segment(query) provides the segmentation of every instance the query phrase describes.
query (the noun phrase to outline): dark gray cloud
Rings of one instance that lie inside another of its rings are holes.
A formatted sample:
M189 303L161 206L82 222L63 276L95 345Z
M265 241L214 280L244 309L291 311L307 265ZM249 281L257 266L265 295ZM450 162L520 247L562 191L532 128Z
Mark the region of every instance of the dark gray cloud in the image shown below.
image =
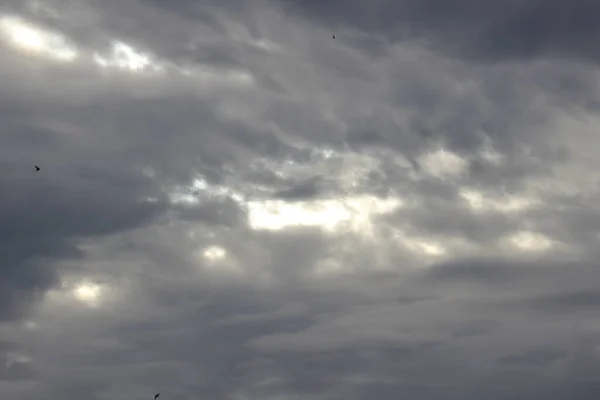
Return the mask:
M419 1L415 0L381 1L374 4L367 4L360 1L310 1L278 0L290 14L301 13L327 25L331 29L359 29L372 34L380 35L390 40L415 40L451 54L465 55L488 61L530 59L545 55L580 58L589 61L597 61L596 51L598 31L595 16L598 12L598 5L587 0L565 1L521 0L506 2L486 2L470 0L460 0L449 2L438 0ZM345 36L340 32L339 37Z
M294 200L298 200L314 198L320 193L319 184L322 182L317 178L313 178L311 179L307 179L301 182L294 184L289 188L281 190L275 193L274 197L280 198L293 201Z
M589 23L597 7L590 2L518 1L505 3L413 1L384 2L208 1L109 0L101 3L79 0L4 1L0 8L0 332L0 396L39 399L145 399L160 391L163 398L287 399L390 398L569 398L584 400L596 395L600 339L595 309L598 304L598 145L596 130L599 93L594 62L595 25Z

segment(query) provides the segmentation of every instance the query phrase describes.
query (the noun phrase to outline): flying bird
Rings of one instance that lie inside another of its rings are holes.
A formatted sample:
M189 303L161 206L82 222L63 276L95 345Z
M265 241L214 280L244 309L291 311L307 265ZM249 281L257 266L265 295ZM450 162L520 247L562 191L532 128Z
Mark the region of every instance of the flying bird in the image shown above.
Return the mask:
M160 393L158 393L154 396L154 400L155 400L159 399L157 398L160 397Z
M40 171L40 168L36 165L35 167L36 171Z
M336 38L334 33L333 38L334 40Z

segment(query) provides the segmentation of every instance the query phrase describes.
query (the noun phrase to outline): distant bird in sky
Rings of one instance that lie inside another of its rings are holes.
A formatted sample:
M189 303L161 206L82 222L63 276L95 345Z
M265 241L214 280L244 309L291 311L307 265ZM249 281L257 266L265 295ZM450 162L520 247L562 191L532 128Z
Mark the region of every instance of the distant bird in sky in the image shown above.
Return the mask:
M154 400L157 400L160 395L160 393L158 393L154 396Z
M35 167L36 171L40 171L40 168L36 165Z
M336 38L334 33L333 38L334 40Z

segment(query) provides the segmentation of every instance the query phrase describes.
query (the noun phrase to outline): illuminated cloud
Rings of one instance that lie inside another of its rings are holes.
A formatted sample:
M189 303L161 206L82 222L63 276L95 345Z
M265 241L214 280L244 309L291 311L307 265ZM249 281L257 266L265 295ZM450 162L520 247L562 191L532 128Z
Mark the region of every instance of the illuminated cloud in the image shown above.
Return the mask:
M231 274L232 273L239 274L244 273L243 265L223 247L215 245L212 245L200 250L201 263L206 269L214 272Z
M175 204L194 205L201 203L205 199L223 199L230 198L238 202L242 202L245 196L233 189L223 185L216 185L210 184L203 178L195 178L190 185L184 185L174 188L169 191L169 197L171 202Z
M78 51L63 35L44 29L19 17L13 16L4 16L0 18L0 29L2 37L7 44L19 51L32 56L43 57L59 61L74 61L78 56Z
M145 71L160 72L164 72L164 67L154 61L151 55L140 52L133 47L125 43L118 41L114 41L111 46L111 51L107 54L94 53L93 58L98 65L104 68L116 68L132 72L141 72Z
M253 229L280 230L292 227L319 227L328 232L332 232L349 230L357 233L366 234L371 231L373 217L391 213L403 205L402 201L398 199L385 199L367 195L361 196L351 196L344 198L289 202L280 200L251 201L247 202L249 224Z
M412 250L423 254L429 256L441 256L446 254L446 249L440 245L434 242L427 240L423 239L409 238L404 238L404 242L406 246Z
M441 178L454 177L458 176L465 172L468 165L467 161L454 153L443 149L442 149L429 153L427 153L419 157L419 162L423 169L429 174L435 177Z
M489 212L491 211L503 213L514 213L524 211L540 204L539 199L516 196L487 195L479 191L472 189L462 189L459 194L474 212Z
M224 259L227 253L225 249L221 247L217 246L211 246L206 249L203 252L204 257L211 261L219 261Z
M112 40L107 51L102 51L93 48L77 47L66 35L45 28L20 16L12 15L0 16L0 37L9 46L25 55L63 62L83 61L96 66L105 71L115 70L127 73L144 74L155 78L168 75L186 77L199 84L222 84L243 87L255 84L252 74L244 70L222 70L196 63L185 65L180 65L168 60L160 60L149 51L143 51L130 44L118 39ZM57 11L40 3L33 2L29 5L36 14L40 14L57 19L60 15Z
M83 282L76 285L73 289L73 294L76 299L89 306L97 306L101 299L102 291L102 287L96 284L87 282Z
M528 231L521 231L508 236L508 242L518 249L523 251L530 252L543 252L548 250L553 247L553 241L545 235L541 233Z
M108 298L109 293L108 286L104 284L100 284L86 279L81 280L67 279L59 287L47 293L48 306L62 308L71 307L80 305L89 308L98 308L110 301L114 300L114 293Z

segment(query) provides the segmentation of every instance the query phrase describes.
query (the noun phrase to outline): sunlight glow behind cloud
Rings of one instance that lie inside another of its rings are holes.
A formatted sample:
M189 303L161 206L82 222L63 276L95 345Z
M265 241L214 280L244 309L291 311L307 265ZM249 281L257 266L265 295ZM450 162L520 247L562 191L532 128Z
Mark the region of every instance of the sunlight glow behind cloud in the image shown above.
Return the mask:
M227 253L225 249L219 246L211 246L207 248L203 251L203 253L204 257L212 261L216 261L224 259Z
M199 63L182 66L168 60L160 60L153 56L151 51L143 51L121 39L113 39L107 52L92 48L77 48L65 34L46 29L22 17L14 15L5 15L0 17L0 38L9 46L23 54L61 62L71 62L79 60L89 63L106 71L111 70L139 74L150 74L155 78L167 74L175 76L186 77L200 84L222 84L243 87L254 84L254 76L246 70L218 70Z
M89 306L97 306L102 294L102 289L99 285L92 283L87 282L83 282L75 286L72 292L76 299L80 301Z
M12 16L5 16L0 19L0 28L4 40L13 47L27 54L44 57L60 61L72 61L77 58L78 53L75 47L69 44L67 40L63 35L43 29L18 17Z
M332 232L339 230L349 229L354 232L361 232L370 231L371 220L375 216L390 213L403 205L402 201L398 199L384 199L368 195L352 196L343 199L332 199L292 202L287 202L280 200L254 201L248 202L248 218L251 228L259 230L280 230L291 227L320 227L327 231Z
M225 248L217 245L212 245L200 250L196 253L199 260L204 269L223 274L243 274L245 271L243 267L237 259Z

